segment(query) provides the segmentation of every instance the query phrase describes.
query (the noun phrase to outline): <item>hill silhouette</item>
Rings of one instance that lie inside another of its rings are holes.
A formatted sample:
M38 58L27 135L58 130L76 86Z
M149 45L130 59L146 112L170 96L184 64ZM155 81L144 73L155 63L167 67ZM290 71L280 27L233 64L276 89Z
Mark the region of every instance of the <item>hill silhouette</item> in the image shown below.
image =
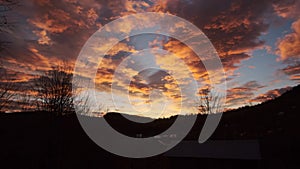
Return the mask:
M251 107L248 106L233 110L224 113L216 131L212 137L212 139L258 139L269 138L278 136L297 137L297 130L299 129L298 120L300 116L299 112L300 112L299 102L300 98L300 85L299 85L286 92L281 96L272 100ZM134 137L136 133L142 133L145 137L154 136L167 128L176 120L177 116L173 116L166 119L159 119L152 122L143 124L130 121L125 119L121 114L115 113L108 113L105 117L112 127L123 133ZM207 115L198 115L197 120L192 130L186 139L189 140L196 140L203 125ZM149 121L149 119L145 118Z
M299 117L300 107L299 103L300 97L300 86L297 86L279 97L256 106L242 108L224 113L220 123L217 129L210 140L258 140L260 144L260 150L262 154L262 160L250 161L241 160L215 159L182 158L168 157L162 154L154 157L143 159L132 159L120 157L109 153L97 146L94 142L90 140L81 127L75 114L60 117L50 113L44 112L25 112L9 114L0 114L0 134L1 138L0 142L1 148L0 157L1 167L6 168L39 168L37 169L46 168L52 169L61 168L65 169L70 168L96 168L108 166L104 168L196 168L200 166L211 168L299 168L300 166L297 162L297 157L300 150L299 144L300 138L299 134L300 125L298 121ZM132 122L124 118L121 114L115 113L109 113L104 117L115 130L132 137L146 137L158 135L170 126L176 120L177 116L166 119L159 119L144 124ZM197 140L203 124L207 115L197 115L197 119L195 125L185 139L190 141Z

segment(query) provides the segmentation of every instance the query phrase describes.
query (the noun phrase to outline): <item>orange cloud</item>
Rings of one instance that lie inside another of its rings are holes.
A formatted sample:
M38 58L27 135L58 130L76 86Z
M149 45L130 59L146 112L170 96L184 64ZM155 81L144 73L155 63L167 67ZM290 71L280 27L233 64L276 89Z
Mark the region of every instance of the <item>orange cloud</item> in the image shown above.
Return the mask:
M165 50L167 50L173 54L179 59L176 60L182 61L183 65L174 62L174 58L170 57L157 57L160 59L164 59L164 60L160 62L169 63L173 63L173 68L180 69L181 65L183 67L181 69L188 70L192 73L193 77L198 80L208 78L208 73L199 57L187 46L183 44L183 43L176 40L172 40L165 43L163 45ZM210 57L208 56L200 56L203 57ZM169 59L169 61L166 60Z
M283 69L281 70L288 75L299 74L300 74L300 65L298 64L294 64L296 65L291 65Z
M259 84L258 82L254 81L250 81L238 87L236 87L228 89L227 94L226 103L228 108L236 108L251 102L251 99L254 97L255 93L253 93L257 91L260 89L266 87L264 86Z
M299 80L300 70L300 63L298 62L291 64L284 68L280 70L282 72L289 76L291 80L297 80L297 81Z
M37 70L45 71L62 60L67 60L69 64L73 64L85 41L100 27L116 18L133 13L151 11L171 13L188 20L204 31L215 47L220 56L228 77L236 74L243 61L250 58L249 52L264 45L264 41L260 40L261 35L267 31L269 24L264 15L274 13L273 8L277 15L286 18L295 18L298 11L294 3L266 1L262 3L253 3L256 1L241 1L237 0L227 1L212 0L208 2L193 0L184 1L178 0L162 0L140 1L123 0L117 1L75 0L49 1L47 0L23 1L20 18L27 21L26 25L21 25L19 29L26 32L17 36L22 38L17 39L10 54L3 57L7 66L17 69L23 73L37 74ZM177 82L173 81L161 80L161 84L155 86L163 91L167 98L178 99L177 85L190 83L185 79L184 68L188 68L192 76L200 82L209 85L208 73L199 59L186 45L167 37L163 43L152 42L156 47L160 47L175 54L185 64L172 63L172 58L164 57L157 58L157 63L171 70L178 71L178 75L181 79ZM103 69L98 70L96 81L97 87L108 90L111 85L114 71L124 57L129 53L133 53L137 51L130 42L119 43L111 49L102 61ZM289 58L299 58L299 44L300 20L292 24L294 32L281 39L278 44L280 59L285 61ZM246 86L250 83L229 90L229 100L234 104L247 101L258 88ZM116 25L115 29L122 33L127 33L140 26L143 21L150 18L140 18L140 23L129 22ZM149 94L148 88L140 81L133 80L129 91L145 95ZM291 66L282 70L293 80L299 79L299 66ZM183 30L185 25L175 22L174 29ZM122 73L134 74L138 73L133 69L125 69ZM118 87L124 89L124 84L118 82ZM98 50L104 50L108 46L101 46ZM89 70L85 70L87 75ZM295 1L296 5L300 3ZM127 76L123 78L132 78Z
M257 102L259 103L274 99L275 98L280 96L284 93L292 89L292 87L288 87L290 86L278 89L270 90L267 92L263 94L261 94L250 101L253 102Z
M290 78L291 80L300 81L300 75L298 74L299 75L294 75L290 76Z
M278 45L278 49L277 53L279 56L279 61L285 61L291 59L295 59L295 58L299 59L300 57L300 19L299 19L292 24L293 33L291 33L287 35L283 38L279 40Z
M35 25L38 28L47 31L51 33L61 33L65 31L68 27L65 23L61 21L67 21L66 20L70 19L70 18L69 14L62 10L54 9L54 10L52 13L51 11L51 15L47 14L41 18L29 19L28 20L31 24ZM56 19L52 19L51 19L52 17ZM61 19L57 20L59 18Z

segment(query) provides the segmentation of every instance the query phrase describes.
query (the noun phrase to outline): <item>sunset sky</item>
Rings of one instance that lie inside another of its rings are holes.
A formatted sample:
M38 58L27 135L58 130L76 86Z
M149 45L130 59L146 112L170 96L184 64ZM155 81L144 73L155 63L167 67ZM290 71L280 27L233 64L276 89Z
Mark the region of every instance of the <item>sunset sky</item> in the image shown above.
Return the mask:
M5 72L9 75L1 82L12 81L21 87L16 90L20 97L29 93L23 86L28 86L37 75L41 75L52 67L61 63L66 63L73 67L83 46L91 35L106 24L123 16L144 12L159 12L172 14L185 19L197 26L208 38L215 48L221 60L226 74L227 88L227 99L226 108L229 109L262 102L280 95L292 87L300 83L300 1L294 0L212 0L208 1L200 0L149 0L141 1L119 0L63 0L59 1L43 0L26 0L12 6L12 9L1 13L1 22L8 24L1 24L0 33L1 42L0 61L1 66L0 71ZM162 68L172 70L185 69L177 64L170 64L176 59L175 55L185 63L190 71L193 78L203 86L208 85L208 76L203 65L190 48L171 37L150 34L131 37L120 42L111 49L103 58L101 66L98 70L95 82L99 93L105 93L112 84L113 73L124 58L143 49L149 48L166 50L175 56L159 57L152 52L141 62L149 64L158 65ZM151 89L161 89L162 95L176 102L180 93L178 86L184 79L177 81L166 72L155 70L145 70L132 77L129 90L137 104L142 104L138 109L145 110L148 105L143 103L154 102L160 102L165 99L156 95ZM129 23L125 25L120 25L115 28L129 32L136 27L135 23ZM9 7L0 3L1 11ZM176 105L171 105L170 111L175 111ZM151 113L142 115L153 117ZM172 115L168 113L163 116Z

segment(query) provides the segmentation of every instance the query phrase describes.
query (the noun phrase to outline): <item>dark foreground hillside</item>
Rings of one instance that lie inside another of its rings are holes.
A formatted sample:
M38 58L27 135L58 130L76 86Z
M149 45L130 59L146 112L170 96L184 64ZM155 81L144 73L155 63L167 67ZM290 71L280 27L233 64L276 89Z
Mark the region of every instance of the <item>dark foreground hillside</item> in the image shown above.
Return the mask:
M207 144L200 145L196 141L199 135L201 127L206 117L198 115L197 121L192 130L183 142L165 154L149 158L141 159L133 159L120 157L107 152L99 147L94 143L89 138L82 129L75 115L60 117L55 116L49 113L41 112L6 114L0 114L0 168L7 169L79 169L120 168L124 169L145 168L153 168L157 169L162 168L208 168L212 169L225 168L256 168L263 169L268 168L272 169L299 168L300 138L299 132L300 128L299 118L300 108L299 102L300 98L300 87L298 86L274 100L252 107L247 107L224 113L221 122L216 131ZM147 124L139 124L126 120L119 114L112 113L105 116L106 120L118 131L127 135L134 137L138 136L143 137L158 135L172 124L176 118L156 120ZM204 151L198 154L194 152L199 148Z

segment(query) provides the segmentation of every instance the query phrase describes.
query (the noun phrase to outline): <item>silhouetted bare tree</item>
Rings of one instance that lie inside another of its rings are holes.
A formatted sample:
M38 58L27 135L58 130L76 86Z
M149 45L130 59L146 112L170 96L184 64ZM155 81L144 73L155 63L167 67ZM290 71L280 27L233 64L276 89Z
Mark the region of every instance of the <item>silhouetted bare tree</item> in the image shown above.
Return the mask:
M13 89L13 83L12 83L9 81L8 80L7 70L4 69L0 67L0 111L4 111L2 110L6 107L8 107L9 103L12 102L12 97L14 96Z
M5 38L5 34L9 34L13 28L14 27L14 23L9 19L9 14L16 5L18 5L19 1L17 0L0 0L0 52L11 42L6 39L8 38ZM4 69L0 67L0 111L4 109L3 108L7 107L12 100L12 98L14 95L12 88L13 88L13 83L7 81L7 70Z
M23 85L21 90L22 90L25 92L17 95L16 99L18 103L18 108L19 106L20 110L28 112L26 111L34 111L35 109L36 103L35 105L36 101L36 100L34 96L32 95L31 88L30 88L26 86L24 88Z
M102 116L106 113L104 109L104 105L102 104L96 104L94 100L93 101L93 96L89 96L92 94L87 91L84 91L80 90L77 86L76 90L77 88L79 92L76 92L76 96L77 95L74 99L75 103L74 106L76 109L76 113L83 115L90 116L98 116L96 117ZM72 82L75 83L77 82Z
M36 104L38 109L41 110L55 113L58 115L65 115L74 112L73 100L72 91L72 77L71 68L64 66L57 66L46 72L45 75L39 77L34 80L33 90L37 92L36 98L37 98Z
M221 102L221 98L217 95L212 93L211 89L210 88L206 88L199 91L200 100L199 98L198 110L200 114L206 114L221 113L222 109L222 105L223 106Z

